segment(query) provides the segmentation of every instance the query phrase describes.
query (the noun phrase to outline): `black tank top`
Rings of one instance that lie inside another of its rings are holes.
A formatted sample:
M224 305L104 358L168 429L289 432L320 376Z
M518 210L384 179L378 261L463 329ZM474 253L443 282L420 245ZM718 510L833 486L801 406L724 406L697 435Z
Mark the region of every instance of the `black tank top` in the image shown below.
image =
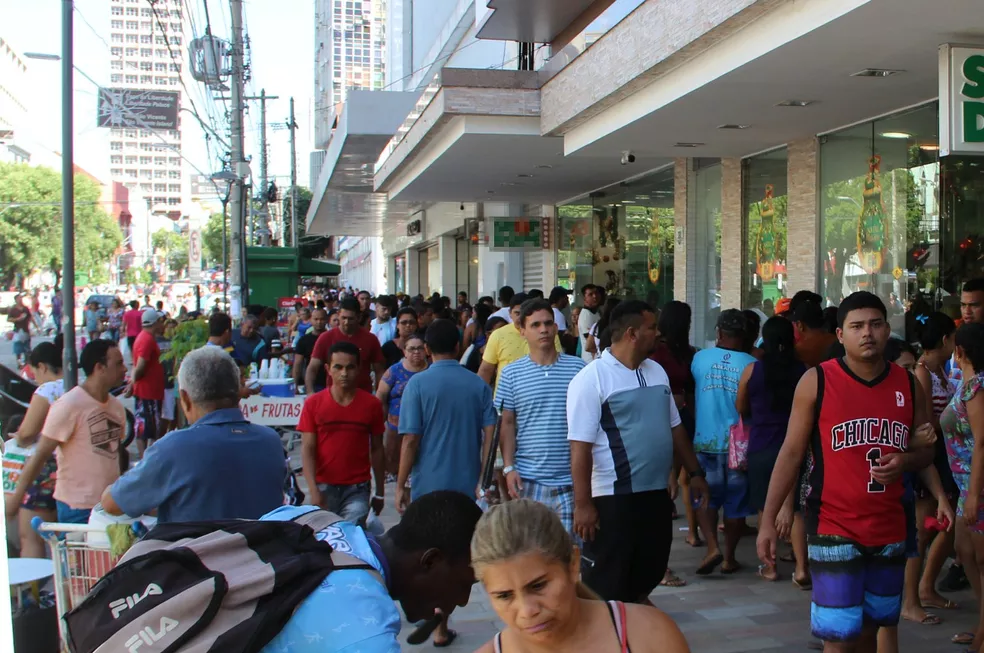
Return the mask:
M631 653L627 640L626 616L624 603L617 601L610 601L606 603L609 611L610 617L613 623L622 653ZM495 653L503 653L501 638L501 632L497 632L493 640Z

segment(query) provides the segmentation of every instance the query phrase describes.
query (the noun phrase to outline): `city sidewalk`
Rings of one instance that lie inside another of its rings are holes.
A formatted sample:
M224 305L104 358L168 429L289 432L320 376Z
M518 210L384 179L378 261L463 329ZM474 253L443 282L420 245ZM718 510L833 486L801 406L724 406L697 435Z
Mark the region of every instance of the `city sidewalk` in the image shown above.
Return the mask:
M694 653L774 653L806 650L809 640L809 593L798 590L789 581L792 564L781 564L782 581L769 584L756 576L757 562L753 537L745 537L739 546L738 559L746 568L732 576L714 575L698 578L693 573L707 549L689 547L680 528L685 526L685 520L675 521L676 529L670 563L675 573L689 583L683 588L658 588L651 597L654 603L669 614L682 629ZM908 622L902 622L899 638L901 653L937 653L941 651L961 651L948 642L954 633L970 630L976 625L976 606L971 591L947 595L962 606L958 611L935 611L945 622L938 626L924 626ZM468 607L456 609L451 618L451 627L459 633L457 641L448 649L436 649L429 644L418 647L403 645L403 651L434 651L471 652L490 639L501 626L482 587L476 584ZM398 522L398 516L391 503L395 493L391 484L387 489L387 503L382 516L383 523L388 527ZM11 342L0 338L0 363L11 365L13 361ZM413 628L405 623L400 639L405 640Z
M706 551L706 547L692 548L685 542L685 520L675 521L676 529L670 564L675 573L688 582L687 586L679 588L658 587L651 597L654 604L669 614L683 631L694 653L787 653L791 651L806 651L811 638L809 631L810 593L795 588L789 579L793 564L780 563L781 581L769 584L758 577L754 537L745 537L740 544L737 558L745 567L733 576L723 576L719 572L707 577L697 577L694 572ZM961 651L948 641L953 634L973 629L976 624L976 603L968 590L946 596L962 606L959 610L935 611L945 622L937 626L923 626L908 622L901 623L899 637L901 653L937 653L941 651ZM456 609L451 618L451 627L460 634L454 645L446 649L435 649L429 644L417 648L403 644L403 651L424 651L439 650L471 652L490 639L501 625L484 590L477 583L468 607ZM388 503L381 518L387 527L398 521L394 509ZM403 640L413 628L406 623L400 636ZM387 487L387 498L392 498L392 488Z

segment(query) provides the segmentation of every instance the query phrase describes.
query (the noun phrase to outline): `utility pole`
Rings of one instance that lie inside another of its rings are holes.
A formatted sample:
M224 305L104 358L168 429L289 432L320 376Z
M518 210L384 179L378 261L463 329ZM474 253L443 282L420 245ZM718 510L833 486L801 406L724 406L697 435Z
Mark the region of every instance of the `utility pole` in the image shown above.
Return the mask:
M294 98L290 97L290 114L289 118L290 140L290 146L291 186L290 190L291 198L291 247L298 247L297 228L297 214L296 209L297 191L296 135L297 123L296 125L294 110Z
M244 243L243 237L244 223L244 196L244 181L240 175L240 164L244 162L243 129L244 58L242 0L230 0L232 35L231 57L232 61L230 122L231 136L231 167L237 177L231 187L230 207L231 211L230 312L233 319L238 321L240 313L248 298L242 296L243 284L245 278Z
M266 113L266 102L268 98L263 88L260 95L261 115L261 130L260 139L261 155L260 166L261 188L261 195L263 198L263 205L266 206L266 194L268 186L268 178L267 173L268 167L267 154L267 141L266 134L267 130Z
M78 384L78 361L75 336L75 261L74 238L74 184L73 69L74 65L73 48L73 1L63 0L62 5L62 191L62 245L63 269L61 278L62 286L62 332L64 336L63 358L64 386L66 392Z

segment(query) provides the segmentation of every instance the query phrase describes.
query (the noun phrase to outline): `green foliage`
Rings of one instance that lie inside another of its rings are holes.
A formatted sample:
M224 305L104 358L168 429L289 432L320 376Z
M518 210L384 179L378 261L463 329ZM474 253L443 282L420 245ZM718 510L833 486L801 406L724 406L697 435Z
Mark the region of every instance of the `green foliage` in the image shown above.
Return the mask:
M300 186L296 187L297 205L298 243L306 236L306 216L313 198L313 194L311 190L305 187ZM283 212L284 232L283 242L288 245L291 241L290 233L291 227L291 205L292 199L289 187L284 193L282 203Z
M161 229L152 234L151 240L152 248L166 258L169 269L174 272L179 272L188 266L188 238L176 232L166 229Z
M130 267L124 271L124 281L126 284L142 286L151 283L151 276L147 271L139 267Z
M61 207L61 175L48 168L23 164L0 164L0 210L4 210L0 223L0 279L9 282L16 274L27 275L43 270L51 270L60 276L62 268L61 246L62 230ZM75 206L74 213L76 270L86 272L94 279L108 279L107 266L122 242L122 233L117 223L106 212L100 202L101 188L95 181L83 175L76 175L74 181ZM3 208L15 203L23 203L29 206Z
M201 318L194 320L189 320L182 322L174 329L171 341L171 349L161 356L162 360L169 360L174 361L174 369L178 370L184 357L193 350L203 347L208 342L208 323L206 319Z
M213 213L206 224L202 231L203 248L207 266L209 267L223 264L223 213ZM226 218L226 239L228 243L230 231L230 224L228 218Z

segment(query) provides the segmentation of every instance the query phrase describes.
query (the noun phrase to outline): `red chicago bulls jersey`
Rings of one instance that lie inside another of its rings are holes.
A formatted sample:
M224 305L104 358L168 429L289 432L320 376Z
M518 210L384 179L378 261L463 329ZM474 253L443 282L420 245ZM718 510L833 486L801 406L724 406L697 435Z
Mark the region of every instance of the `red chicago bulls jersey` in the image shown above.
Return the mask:
M841 359L827 361L818 366L817 420L812 438L814 460L807 503L812 533L847 537L865 546L881 546L906 540L906 526L902 500L904 486L902 480L886 486L872 480L871 470L884 454L907 451L910 431L914 418L914 394L913 377L901 367L890 363L879 378L869 382L856 377Z

